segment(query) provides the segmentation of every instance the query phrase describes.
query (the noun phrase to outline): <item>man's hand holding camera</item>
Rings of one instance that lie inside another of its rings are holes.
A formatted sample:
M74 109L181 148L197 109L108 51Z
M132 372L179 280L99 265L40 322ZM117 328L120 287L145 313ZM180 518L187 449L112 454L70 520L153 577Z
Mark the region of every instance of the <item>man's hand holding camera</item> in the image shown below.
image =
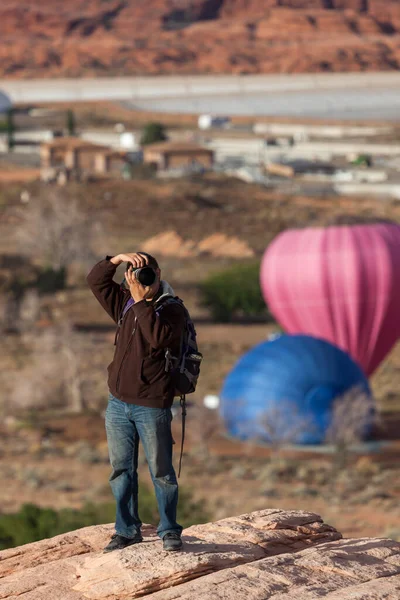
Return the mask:
M110 259L113 264L118 265L123 262L132 263L135 268L139 268L147 266L148 262L147 256L137 253L122 253Z
M115 264L119 264L122 262L128 262L128 267L125 273L125 278L126 282L129 287L131 295L135 302L139 302L146 299L151 298L157 293L160 283L159 274L157 271L154 283L149 286L143 285L137 278L133 269L141 269L148 266L148 257L139 253L130 253L126 254L120 254L110 260Z
M155 283L151 286L144 286L136 279L135 274L131 266L128 271L125 272L126 281L129 287L132 298L136 302L150 298L155 294L158 288L158 280L156 279Z

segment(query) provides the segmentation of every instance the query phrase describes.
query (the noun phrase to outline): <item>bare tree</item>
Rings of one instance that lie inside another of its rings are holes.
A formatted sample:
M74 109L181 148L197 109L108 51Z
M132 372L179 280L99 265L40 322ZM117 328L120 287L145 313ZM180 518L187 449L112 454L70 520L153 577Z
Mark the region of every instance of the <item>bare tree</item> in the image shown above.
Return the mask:
M8 282L0 287L5 296L2 300L1 320L5 331L18 332L25 330L37 317L40 311L40 300L32 289L37 285L38 267L44 267L60 273L64 277L68 267L75 261L86 271L93 262L95 255L93 248L98 236L103 232L102 224L91 219L89 214L83 211L78 200L70 197L67 191L55 190L43 190L40 196L33 197L29 204L16 208L20 222L15 234L20 256L26 261L26 265L18 264ZM26 316L25 321L21 318L22 313Z
M335 450L333 467L335 475L346 467L349 455L353 445L363 441L370 428L378 424L379 418L373 398L360 386L355 386L336 399L333 405L330 423L326 431L325 442L333 444Z
M42 409L49 407L62 407L64 402L63 391L63 372L60 368L59 340L53 328L48 328L39 334L31 335L24 335L24 342L31 352L25 358L22 368L14 372L14 380L10 400L10 410Z
M298 443L298 440L304 435L311 435L315 432L318 433L313 415L305 413L297 403L287 400L281 400L279 404L275 404L269 407L260 415L259 422L262 432L263 440L267 436L273 448L277 450L281 447L286 444Z
M3 293L1 289L0 292L0 325L1 327L5 327L7 323L8 318L7 311L8 305L8 301L5 293Z
M79 340L79 334L73 330L70 322L65 322L47 329L39 334L25 336L26 343L30 345L31 351L30 355L24 362L23 368L15 372L11 392L10 405L15 410L54 408L72 412L80 412L86 408L82 389L83 385L83 375L81 365L81 356Z
M72 198L64 191L51 189L42 192L40 197L33 198L29 205L19 208L21 223L16 233L16 238L22 252L38 259L43 264L55 270L68 267L73 261L78 260L82 263L90 263L93 259L92 243L99 232L100 224L93 222L89 215L84 213L78 200Z
M80 357L78 335L73 329L70 323L64 321L60 327L62 338L61 354L64 358L60 358L64 364L64 370L63 375L68 404L71 411L78 413L82 412L86 407L82 390L83 386L83 376Z
M247 441L246 448L249 455L253 452L254 446L261 443L268 443L272 452L271 459L278 455L283 446L287 444L298 443L299 437L303 434L312 434L317 428L312 414L306 414L295 402L288 400L280 400L278 404L265 402L266 406L251 418L243 418L243 405L246 401L238 400L229 408L229 418L235 425L237 436Z
M210 447L210 443L221 425L221 423L218 411L210 409L199 403L194 403L188 411L188 417L190 420L190 438L193 445L193 452L195 456L205 460L211 460Z
M378 417L376 413L374 400L361 386L354 386L342 395L336 398L333 405L332 416L326 435L325 441L337 445L350 445L361 441L365 438L365 433L376 421Z
M22 328L24 331L31 328L36 322L39 316L40 312L40 300L38 291L34 288L28 288L25 292L22 299L20 306L19 313L20 320L22 324Z

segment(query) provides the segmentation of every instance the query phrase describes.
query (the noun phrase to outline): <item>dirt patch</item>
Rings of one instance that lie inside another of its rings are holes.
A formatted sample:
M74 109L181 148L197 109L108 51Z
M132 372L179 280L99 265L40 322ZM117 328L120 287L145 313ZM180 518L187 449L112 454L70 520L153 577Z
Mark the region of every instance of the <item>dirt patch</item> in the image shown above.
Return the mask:
M0 183L16 183L29 182L36 181L40 179L40 169L24 169L19 169L11 170L4 170L0 171Z
M205 394L219 393L224 378L242 354L274 331L274 324L254 323L224 325L212 322L199 301L198 283L209 274L238 262L238 258L165 256L161 261L163 275L185 301L195 320L199 336L199 345L205 357L198 389L189 406L187 443L181 482L206 504L216 518L272 506L315 510L347 535L391 535L399 521L398 441L390 445L382 452L353 458L339 471L333 457L253 446L229 440L219 426L215 427L201 408ZM42 298L42 305L48 312L47 329L66 323L76 326L73 349L79 358L85 407L84 415L70 416L63 396L49 398L47 411L28 411L22 424L12 414L21 398L15 398L15 382L23 380L23 374L30 364L32 339L10 335L3 337L4 352L0 363L2 447L0 453L0 481L4 511L12 512L24 502L31 501L42 506L81 506L84 501L112 501L108 480L110 472L103 413L107 403L106 368L112 359L115 324L96 301L85 283L85 271L78 261L71 271L68 289ZM77 197L84 211L104 226L104 234L94 250L98 260L106 255L140 249L145 240L165 232L165 224L183 240L199 245L206 237L223 235L240 239L260 258L268 242L284 228L298 224L321 224L336 215L366 215L400 220L400 203L330 198L321 200L285 197L255 185L249 185L218 176L172 182L148 181L115 182L70 186L64 193L65 202ZM393 439L400 408L400 349L397 345L372 378L372 387L388 428L386 439ZM41 184L0 187L1 203L0 240L6 256L18 259L20 251L12 234L19 223L16 210L22 189L28 189L33 202L43 191ZM177 457L180 438L180 420L177 414L173 423ZM140 469L141 481L151 482L143 460ZM42 388L46 390L60 376L57 370ZM30 337L37 338L46 327L43 323ZM115 281L122 281L121 269L115 276ZM50 407L55 399L60 403L57 409ZM358 458L365 458L365 465L358 464Z

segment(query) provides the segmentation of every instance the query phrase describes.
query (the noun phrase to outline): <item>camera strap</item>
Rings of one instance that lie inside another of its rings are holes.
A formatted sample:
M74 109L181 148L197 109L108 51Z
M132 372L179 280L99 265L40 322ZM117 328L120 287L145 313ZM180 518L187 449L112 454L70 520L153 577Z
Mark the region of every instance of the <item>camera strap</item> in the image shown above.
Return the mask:
M180 399L180 403L182 410L182 426L181 447L180 452L179 465L178 478L180 477L182 461L183 450L184 444L185 435L186 413L187 415L186 408L186 397L185 395L181 395Z

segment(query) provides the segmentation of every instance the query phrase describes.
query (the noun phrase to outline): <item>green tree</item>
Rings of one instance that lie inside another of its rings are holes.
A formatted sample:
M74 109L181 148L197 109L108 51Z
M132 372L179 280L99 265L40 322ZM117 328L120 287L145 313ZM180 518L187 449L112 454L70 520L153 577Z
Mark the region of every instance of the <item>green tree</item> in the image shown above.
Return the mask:
M69 136L75 136L76 132L76 127L75 116L73 110L69 109L67 112L66 120L67 122L67 128Z
M146 124L143 130L141 140L141 145L145 145L163 141L166 141L168 138L166 134L165 126L161 123L157 122L151 122Z
M50 266L44 267L39 270L37 274L37 279L35 283L35 287L39 290L39 294L45 294L52 293L58 290L64 290L67 286L67 269L65 265L64 265L57 269Z
M50 508L42 508L31 503L24 503L18 513L0 514L0 550L25 544L54 536L88 526L113 522L115 518L115 503L94 504L90 502L84 505L80 510L66 508L56 511ZM189 527L190 525L209 521L210 517L201 503L194 500L191 491L182 488L180 492L179 503L179 520L183 527ZM153 490L141 484L139 491L139 505L140 515L143 522L156 524L159 518L156 500Z
M14 148L15 144L14 134L16 129L15 127L14 118L14 111L12 108L7 111L6 130L7 136L8 150L10 151Z
M200 284L201 302L203 306L210 309L213 318L218 321L227 322L236 316L243 317L254 317L269 316L260 288L259 279L260 265L258 261L256 262L235 265L225 270L213 274Z

